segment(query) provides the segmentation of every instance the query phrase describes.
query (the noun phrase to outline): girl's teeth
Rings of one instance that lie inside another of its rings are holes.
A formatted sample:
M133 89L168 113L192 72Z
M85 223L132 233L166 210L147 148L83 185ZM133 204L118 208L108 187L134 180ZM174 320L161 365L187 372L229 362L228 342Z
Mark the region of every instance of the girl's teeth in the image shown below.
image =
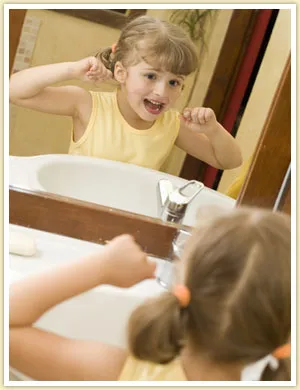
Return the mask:
M151 103L159 106L162 104L151 100L149 100Z

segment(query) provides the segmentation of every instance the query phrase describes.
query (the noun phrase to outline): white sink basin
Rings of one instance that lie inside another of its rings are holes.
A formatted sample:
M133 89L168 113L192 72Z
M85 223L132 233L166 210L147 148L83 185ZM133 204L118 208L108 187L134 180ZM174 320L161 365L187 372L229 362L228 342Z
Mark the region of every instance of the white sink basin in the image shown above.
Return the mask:
M106 285L99 286L85 293L63 302L47 312L34 324L38 327L71 338L94 340L126 348L126 326L131 312L148 297L160 294L166 290L153 278L139 283L129 288L124 289ZM31 275L45 271L64 263L68 263L76 259L101 250L101 245L20 226L10 225L10 230L28 235L34 239L38 250L34 256L25 257L9 254L9 267L7 275L10 283ZM14 369L10 368L10 380L33 380ZM150 258L159 265L165 262L159 259Z
M114 345L122 347L126 349L127 342L126 335L127 325L130 315L135 308L148 297L139 293L140 288L146 289L152 296L164 291L155 280L147 280L134 287L131 289L120 289L109 286L102 286L68 300L56 306L41 317L35 324L36 327L67 337L76 339L100 341L106 344ZM34 378L30 378L11 367L12 380L34 380Z
M157 184L160 179L169 179L175 187L180 187L187 183L187 180L153 170L119 162L88 157L67 155L44 155L32 157L10 157L10 184L36 190L40 190L74 198L155 218L160 218L160 206L157 199ZM194 199L187 210L183 223L191 226L195 225L196 211L200 206L215 205L231 209L235 204L235 200L205 187Z

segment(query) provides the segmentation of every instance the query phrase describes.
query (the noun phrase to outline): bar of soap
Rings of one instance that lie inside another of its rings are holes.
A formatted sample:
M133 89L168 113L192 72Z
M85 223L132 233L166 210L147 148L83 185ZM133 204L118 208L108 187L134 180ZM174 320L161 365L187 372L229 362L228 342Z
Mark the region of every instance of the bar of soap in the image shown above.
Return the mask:
M33 238L23 233L10 231L9 236L9 253L11 253L23 256L33 256L36 252L36 246L35 242Z

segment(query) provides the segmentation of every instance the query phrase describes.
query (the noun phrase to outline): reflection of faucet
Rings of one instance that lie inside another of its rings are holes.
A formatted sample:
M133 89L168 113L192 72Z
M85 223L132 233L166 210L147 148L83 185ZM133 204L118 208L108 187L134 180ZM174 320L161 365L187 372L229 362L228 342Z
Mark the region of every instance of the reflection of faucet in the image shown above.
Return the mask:
M203 183L194 180L187 183L179 188L175 189L170 181L165 179L161 179L158 183L157 189L158 199L160 218L165 221L176 223L180 224L184 218L185 214L187 208L190 203L195 197L204 187Z
M157 190L159 209L159 216L164 221L180 224L184 218L187 207L194 198L204 187L202 183L195 181L190 181L180 188L175 189L169 180L161 179L158 183ZM190 233L181 228L175 232L169 255L158 268L156 274L158 283L165 288L171 288L173 277L173 268L172 259L180 258L184 242Z

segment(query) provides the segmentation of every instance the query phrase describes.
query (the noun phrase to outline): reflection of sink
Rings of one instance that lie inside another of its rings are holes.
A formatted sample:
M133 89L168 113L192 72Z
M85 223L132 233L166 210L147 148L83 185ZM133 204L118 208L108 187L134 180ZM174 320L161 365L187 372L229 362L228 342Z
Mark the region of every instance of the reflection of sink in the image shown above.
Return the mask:
M46 155L31 157L11 157L10 164L10 185L25 186L30 189L45 191L103 205L144 215L159 218L159 206L157 202L157 184L160 179L169 179L176 188L183 185L188 181L177 177L153 170L119 162L88 157L67 155ZM205 187L196 197L188 208L183 223L189 225L194 225L196 211L200 206L214 204L228 208L232 208L235 203L233 199ZM27 183L20 183L20 171L24 177L24 170L28 172Z

